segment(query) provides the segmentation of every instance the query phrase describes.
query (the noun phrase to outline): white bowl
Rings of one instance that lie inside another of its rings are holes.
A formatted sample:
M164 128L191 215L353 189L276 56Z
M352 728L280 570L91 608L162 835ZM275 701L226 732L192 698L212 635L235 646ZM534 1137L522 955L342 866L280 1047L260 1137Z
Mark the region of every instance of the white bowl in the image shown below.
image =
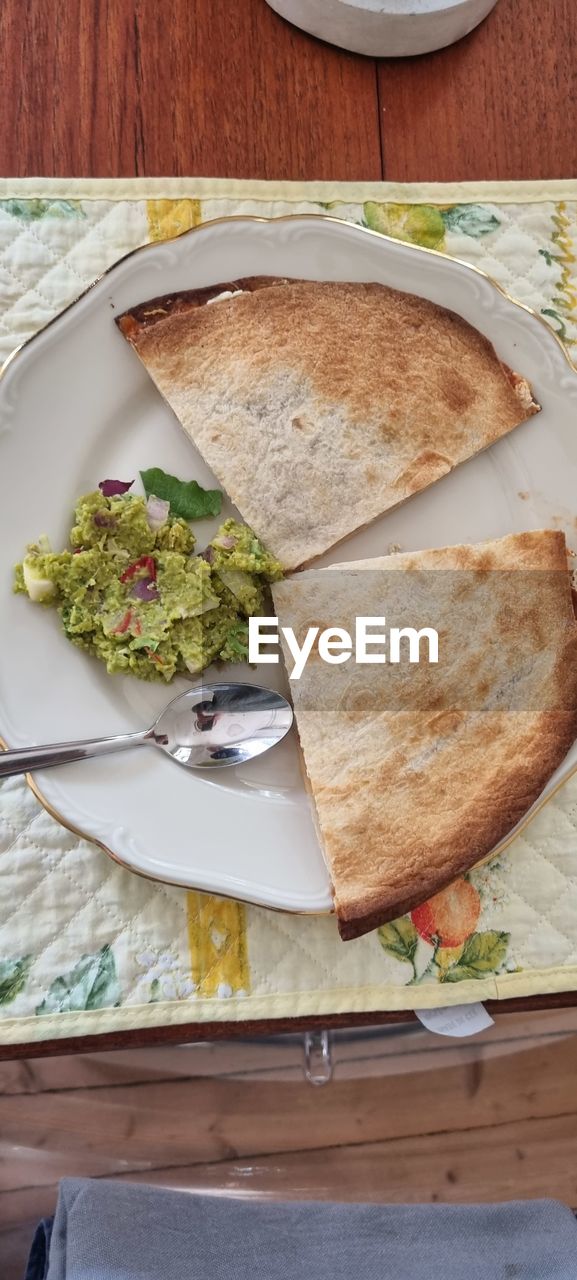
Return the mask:
M359 53L375 57L401 57L430 52L452 44L467 34L482 21L496 4L496 0L266 0L273 10L307 32L337 46Z

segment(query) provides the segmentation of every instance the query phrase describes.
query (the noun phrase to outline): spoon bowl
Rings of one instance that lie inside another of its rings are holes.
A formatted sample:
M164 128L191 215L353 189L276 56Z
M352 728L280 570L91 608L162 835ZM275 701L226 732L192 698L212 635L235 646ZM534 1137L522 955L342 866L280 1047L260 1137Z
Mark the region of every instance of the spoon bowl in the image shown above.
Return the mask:
M293 714L290 705L280 693L256 685L231 683L208 683L178 696L163 711L150 731L155 743L180 764L190 768L218 768L242 764L270 749L285 737L292 724Z

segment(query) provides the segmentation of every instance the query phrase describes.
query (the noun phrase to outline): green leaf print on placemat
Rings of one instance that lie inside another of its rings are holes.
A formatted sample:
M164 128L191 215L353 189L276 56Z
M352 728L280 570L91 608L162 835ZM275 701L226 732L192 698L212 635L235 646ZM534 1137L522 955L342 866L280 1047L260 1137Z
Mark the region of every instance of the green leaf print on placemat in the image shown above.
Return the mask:
M365 223L369 228L402 241L431 249L446 250L445 236L447 231L460 232L474 239L478 239L498 229L502 221L492 209L478 204L463 204L444 207L422 204L418 205L366 202L363 207Z
M28 955L17 959L11 959L0 962L0 1006L10 1003L18 996L25 986L32 961L32 956Z
M26 221L38 220L46 216L53 217L60 216L82 218L86 216L79 201L58 199L53 200L33 199L9 199L0 201L0 209L14 217Z
M399 960L404 960L412 965L414 978L417 976L414 960L419 940L419 935L411 920L407 917L402 917L379 928L378 933L380 944L386 952Z
M36 1015L117 1007L121 1002L121 996L114 957L110 947L107 943L97 953L90 955L83 955L73 968L53 981L45 998L36 1009Z
M479 238L496 230L500 225L500 219L489 209L481 205L473 204L469 205L456 205L442 211L442 216L445 227L449 230L459 231L472 238Z
M466 940L459 960L444 972L441 981L448 982L456 982L469 979L478 979L498 971L506 956L509 939L509 933L489 930L481 933L474 933Z

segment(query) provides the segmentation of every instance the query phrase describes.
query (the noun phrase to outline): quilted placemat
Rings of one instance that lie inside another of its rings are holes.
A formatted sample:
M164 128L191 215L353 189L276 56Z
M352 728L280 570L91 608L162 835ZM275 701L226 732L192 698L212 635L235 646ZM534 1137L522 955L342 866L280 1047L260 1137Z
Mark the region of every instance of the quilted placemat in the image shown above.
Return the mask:
M7 780L0 789L0 1043L9 1044L195 1021L230 1021L414 1008L577 989L577 776L558 792L505 853L466 877L418 911L356 942L341 944L332 919L292 917L151 883L123 870L96 847L63 829L43 811L22 780ZM450 253L485 270L513 296L536 310L551 324L577 362L577 182L440 186L340 184L273 184L219 180L4 180L0 180L0 358L4 357L69 303L115 260L138 245L172 236L215 217L252 213L268 217L300 212L330 213L407 241Z

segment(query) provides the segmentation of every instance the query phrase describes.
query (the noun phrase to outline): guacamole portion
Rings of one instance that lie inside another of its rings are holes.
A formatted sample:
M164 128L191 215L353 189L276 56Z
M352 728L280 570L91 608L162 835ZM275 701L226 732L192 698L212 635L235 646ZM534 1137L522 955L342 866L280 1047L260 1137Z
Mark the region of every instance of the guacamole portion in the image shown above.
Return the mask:
M28 547L22 562L15 569L14 591L26 593L33 602L56 608L69 641L104 662L109 673L130 673L144 680L169 681L178 673L197 674L215 660L238 662L248 659L248 618L265 610L267 585L283 576L279 562L267 552L250 528L230 519L224 522L206 549L197 554L194 534L185 520L169 513L168 504L126 493L107 497L99 489L78 499L67 550L54 553L45 537Z

